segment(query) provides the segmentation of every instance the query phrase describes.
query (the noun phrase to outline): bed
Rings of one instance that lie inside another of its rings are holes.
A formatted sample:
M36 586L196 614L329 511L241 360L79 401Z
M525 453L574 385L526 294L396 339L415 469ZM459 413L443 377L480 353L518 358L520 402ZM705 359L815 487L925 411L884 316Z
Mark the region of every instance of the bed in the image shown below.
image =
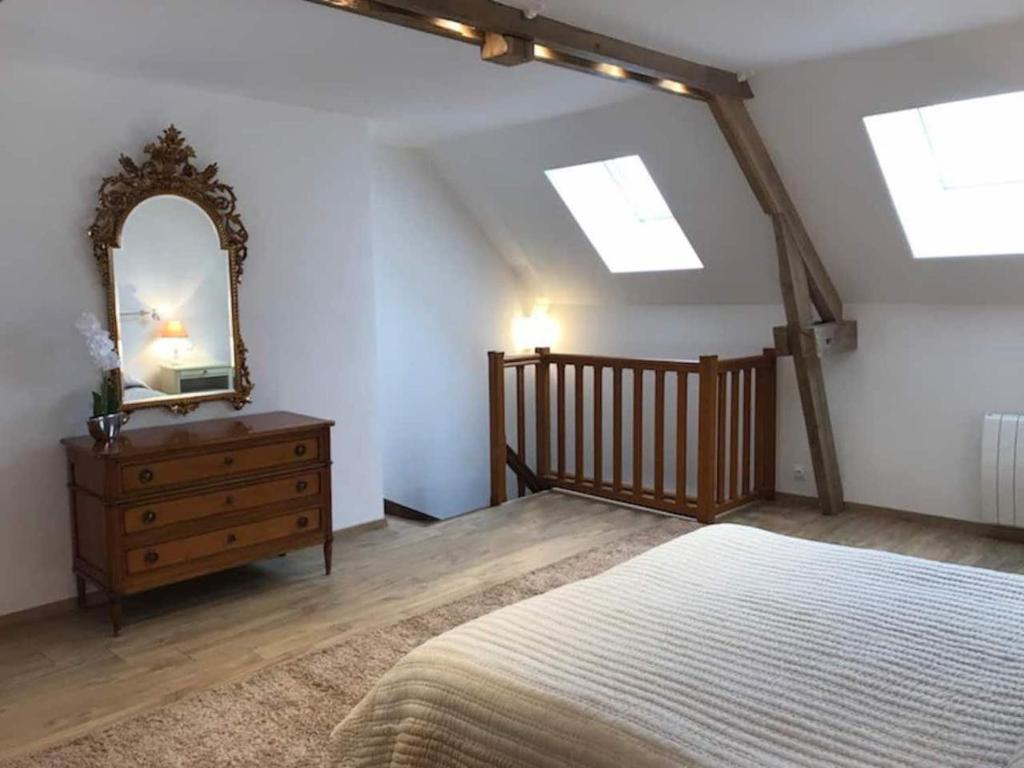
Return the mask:
M671 541L594 578L575 583L474 620L422 645L394 667L332 733L329 764L341 768L391 766L453 768L712 766L1000 766L1024 766L1024 577L790 538L742 526L716 525Z

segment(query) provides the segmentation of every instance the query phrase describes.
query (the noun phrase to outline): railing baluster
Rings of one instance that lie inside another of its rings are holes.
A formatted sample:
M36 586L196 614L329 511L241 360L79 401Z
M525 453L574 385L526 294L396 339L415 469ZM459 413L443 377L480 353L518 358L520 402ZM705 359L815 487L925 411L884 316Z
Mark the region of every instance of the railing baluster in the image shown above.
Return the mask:
M603 487L603 367L597 364L594 368L593 389L593 406L594 410L593 437L594 487L600 491Z
M725 462L726 440L726 373L719 373L717 377L717 412L716 467L716 502L723 503L725 495Z
M762 496L767 499L774 499L775 492L776 470L776 383L777 379L776 364L776 353L774 349L765 349L763 353L767 361L765 367L765 391L764 454L764 460Z
M664 443L665 421L665 373L662 369L655 372L655 438L654 449L654 493L656 500L664 500Z
M550 353L550 348L538 348L536 351L540 358L537 365L535 382L536 394L536 417L537 473L542 482L550 472L550 434L551 430L550 415L550 364L546 356Z
M490 403L490 452L491 506L497 506L507 501L507 489L506 472L507 450L505 423L505 375L504 354L500 352L488 352L488 363Z
M525 408L525 365L516 365L515 369L516 381L516 416L517 450L520 459L525 462L526 458ZM517 476L518 497L523 498L526 493L525 481L521 476Z
M614 494L620 494L622 490L623 407L622 388L622 370L621 366L614 366L613 371L613 490Z
M698 470L697 485L697 516L699 521L703 523L713 522L715 515L715 494L717 457L716 440L716 424L718 408L718 371L719 361L717 356L706 356L700 358L700 364L697 463Z
M739 456L739 406L740 402L739 377L739 371L732 371L729 376L730 392L730 407L729 424L730 436L729 445L730 461L729 484L729 500L736 499L738 494Z
M557 403L556 407L557 437L557 474L559 480L564 480L566 475L566 400L565 371L566 367L564 363L557 363Z
M643 497L643 368L633 368L633 468L632 479L634 496L639 499Z
M688 395L688 373L680 371L677 375L676 451L676 511L682 515L686 510L687 467Z
M582 486L584 479L584 372L582 364L576 364L574 368L574 451L574 472L576 484Z
M750 479L751 465L751 434L752 426L751 422L752 400L752 368L748 367L743 369L743 415L742 464L742 494L745 498L750 495L751 483Z

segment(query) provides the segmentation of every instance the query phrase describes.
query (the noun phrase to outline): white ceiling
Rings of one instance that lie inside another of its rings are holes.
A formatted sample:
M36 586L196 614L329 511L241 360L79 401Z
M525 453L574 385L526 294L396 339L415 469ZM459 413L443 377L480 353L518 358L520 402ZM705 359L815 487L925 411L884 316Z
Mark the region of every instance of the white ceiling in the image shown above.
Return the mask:
M545 15L671 53L742 72L749 72L804 60L829 57L974 28L1024 17L1023 0L632 0L543 0Z
M633 92L620 84L541 66L509 68L483 64L472 46L297 0L3 0L0 4L0 55L165 81L375 119L385 139L416 144L446 135L456 128L463 132L569 113L616 101Z
M508 69L480 64L474 48L296 0L3 0L0 4L0 50L6 55L157 79L373 118L386 139L421 144L443 136L571 113L633 96L632 88L538 65ZM743 71L938 34L1024 16L1023 0L700 0L546 0L549 15L653 47Z

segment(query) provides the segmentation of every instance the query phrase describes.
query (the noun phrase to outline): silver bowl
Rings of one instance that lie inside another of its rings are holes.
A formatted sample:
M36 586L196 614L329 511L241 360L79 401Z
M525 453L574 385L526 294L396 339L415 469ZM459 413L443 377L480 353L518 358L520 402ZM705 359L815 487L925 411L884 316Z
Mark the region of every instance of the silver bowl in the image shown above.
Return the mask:
M119 412L117 413L109 414L91 417L87 421L88 430L90 435L98 442L107 443L117 441L122 427L126 420L126 414Z

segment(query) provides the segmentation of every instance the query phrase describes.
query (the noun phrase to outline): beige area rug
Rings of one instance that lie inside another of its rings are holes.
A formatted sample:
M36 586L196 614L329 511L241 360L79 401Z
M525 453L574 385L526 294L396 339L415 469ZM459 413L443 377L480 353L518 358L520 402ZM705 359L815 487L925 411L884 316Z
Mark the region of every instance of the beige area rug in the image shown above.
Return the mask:
M508 582L387 627L356 635L334 646L265 669L246 681L215 687L48 750L9 762L0 761L2 768L54 767L67 768L212 768L260 766L284 768L319 766L329 733L385 672L416 646L460 624L501 607L599 573L672 538L695 529L696 524L682 520L665 520L652 528L555 563Z

